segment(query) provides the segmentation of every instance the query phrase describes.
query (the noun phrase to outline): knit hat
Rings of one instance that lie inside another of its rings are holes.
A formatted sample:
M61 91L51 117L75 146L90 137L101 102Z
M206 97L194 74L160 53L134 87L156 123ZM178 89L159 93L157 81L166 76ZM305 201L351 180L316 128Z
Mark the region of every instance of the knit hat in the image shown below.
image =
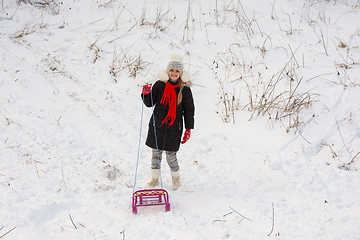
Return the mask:
M180 71L180 76L182 80L190 86L192 84L190 80L191 75L188 71L184 70L183 59L180 54L176 53L172 55L171 54L170 60L167 66L166 70L161 70L158 75L159 79L163 81L165 81L169 80L169 76L168 74L170 69L174 68Z
M183 60L180 54L176 53L172 55L168 64L167 68L167 72L169 72L170 69L176 69L180 71L180 74L184 73L183 72Z

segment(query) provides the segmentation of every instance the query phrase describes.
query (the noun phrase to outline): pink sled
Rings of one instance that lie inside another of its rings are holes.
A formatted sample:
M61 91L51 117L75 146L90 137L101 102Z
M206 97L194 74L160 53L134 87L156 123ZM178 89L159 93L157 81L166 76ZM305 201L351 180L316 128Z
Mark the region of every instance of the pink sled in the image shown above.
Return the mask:
M135 192L134 192L132 200L132 209L133 213L137 213L137 207L150 206L165 205L165 209L166 211L170 211L169 195L167 191L163 189L148 189L144 190L139 190Z

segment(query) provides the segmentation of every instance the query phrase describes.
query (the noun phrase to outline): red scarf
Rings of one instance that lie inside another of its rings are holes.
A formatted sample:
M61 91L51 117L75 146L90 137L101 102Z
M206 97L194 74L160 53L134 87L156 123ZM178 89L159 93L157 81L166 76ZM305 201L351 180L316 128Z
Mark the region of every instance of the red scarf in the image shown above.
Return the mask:
M174 85L168 82L166 82L165 90L164 91L160 104L163 104L165 107L168 103L169 104L169 108L168 113L164 120L163 119L162 124L166 123L170 126L173 125L174 122L176 117L176 113L177 97L175 89L177 87L179 87L179 85ZM167 123L169 121L170 119L170 123Z

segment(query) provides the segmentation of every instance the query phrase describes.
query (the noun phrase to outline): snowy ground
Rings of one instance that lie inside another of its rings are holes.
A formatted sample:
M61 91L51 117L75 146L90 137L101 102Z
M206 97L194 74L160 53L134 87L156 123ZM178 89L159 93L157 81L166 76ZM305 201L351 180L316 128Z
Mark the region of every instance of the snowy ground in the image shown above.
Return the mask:
M359 2L354 0L324 1L250 0L137 1L39 0L2 0L0 8L0 130L0 238L9 239L287 239L360 239L360 179L358 170L360 165L360 112L359 89L360 39ZM144 189L150 177L150 150L144 144L151 109L144 109L142 124L141 86L148 82L154 83L158 72L166 67L171 54L177 52L183 55L186 68L192 73L193 91L196 107L195 128L188 143L182 145L178 155L183 186L177 191L170 190L170 171L164 161L162 173L163 188L169 190L171 211L166 213L163 206L140 208L137 214L132 214L131 205L140 134L142 128L136 189ZM300 82L296 91L314 97L308 107L299 111L301 125L289 129L289 117L277 122L273 116L252 114L248 109L249 98L259 98L271 79L282 78L272 96L293 89ZM225 112L224 96L233 96L236 111Z

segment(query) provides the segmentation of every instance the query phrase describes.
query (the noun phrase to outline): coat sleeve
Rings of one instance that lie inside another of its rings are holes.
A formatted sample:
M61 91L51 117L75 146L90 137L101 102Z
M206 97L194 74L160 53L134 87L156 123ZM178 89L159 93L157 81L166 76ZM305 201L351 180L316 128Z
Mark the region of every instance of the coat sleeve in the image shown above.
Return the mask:
M157 81L153 86L149 94L147 95L143 95L145 94L141 93L141 98L143 99L143 103L148 107L152 107L152 103L155 106L158 100L159 90L160 85L160 81Z
M183 94L183 113L185 125L185 129L194 129L194 119L195 109L193 96L190 88L185 86ZM186 88L186 92L185 90Z

